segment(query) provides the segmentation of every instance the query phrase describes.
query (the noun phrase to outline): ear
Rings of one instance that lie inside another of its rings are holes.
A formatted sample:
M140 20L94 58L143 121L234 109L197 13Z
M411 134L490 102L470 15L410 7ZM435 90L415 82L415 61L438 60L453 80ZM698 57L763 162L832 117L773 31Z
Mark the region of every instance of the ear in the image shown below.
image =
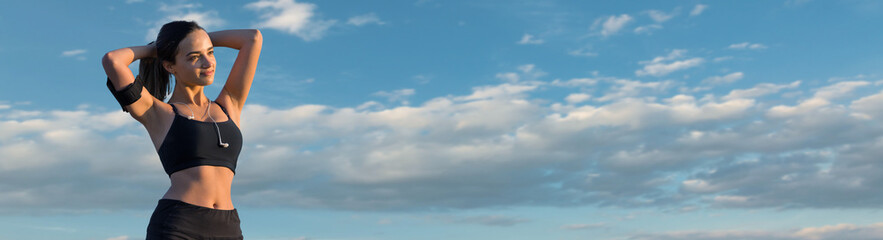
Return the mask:
M162 65L167 72L174 74L173 70L173 66L174 64L168 61L162 61Z

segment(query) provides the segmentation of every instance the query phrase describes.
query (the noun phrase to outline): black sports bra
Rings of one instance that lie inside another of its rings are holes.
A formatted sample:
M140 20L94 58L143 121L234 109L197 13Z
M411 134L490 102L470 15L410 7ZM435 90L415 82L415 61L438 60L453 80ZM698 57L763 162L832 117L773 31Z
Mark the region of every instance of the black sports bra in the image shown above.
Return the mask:
M188 168L205 165L226 167L235 173L235 169L242 146L242 136L240 130L232 120L224 107L218 104L229 120L222 122L217 122L217 131L214 123L192 120L178 114L175 106L171 103L175 117L160 147L157 151L165 171L169 175ZM220 146L221 139L230 146L226 147Z

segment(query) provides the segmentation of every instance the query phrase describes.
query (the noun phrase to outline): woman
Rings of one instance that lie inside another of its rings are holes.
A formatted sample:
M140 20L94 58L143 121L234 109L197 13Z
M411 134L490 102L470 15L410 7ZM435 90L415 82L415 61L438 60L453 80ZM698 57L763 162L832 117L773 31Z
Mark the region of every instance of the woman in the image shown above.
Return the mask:
M238 156L242 146L242 138L239 130L241 113L252 83L262 44L262 36L258 30L229 30L208 33L194 22L176 21L163 25L155 42L147 45L116 49L104 55L102 63L108 78L108 86L122 108L145 127L160 157L163 167L171 181L171 186L160 200L150 220L147 231L147 239L242 239L239 218L231 200L230 191ZM226 82L219 95L212 102L205 96L204 87L213 83L216 63L213 53L214 46L233 48L239 51ZM134 77L128 66L140 58L139 77ZM169 75L174 75L174 86L168 103L164 102L170 86Z

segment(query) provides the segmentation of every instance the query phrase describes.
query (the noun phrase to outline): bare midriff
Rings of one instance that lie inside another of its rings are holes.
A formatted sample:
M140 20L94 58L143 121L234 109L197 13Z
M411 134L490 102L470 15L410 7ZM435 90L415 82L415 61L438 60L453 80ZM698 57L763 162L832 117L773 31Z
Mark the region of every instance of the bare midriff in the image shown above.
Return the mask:
M234 174L229 168L216 166L198 166L179 171L174 173L170 176L171 186L163 197L165 199L171 199L178 200L195 205L222 210L230 210L234 208L231 198L231 187Z

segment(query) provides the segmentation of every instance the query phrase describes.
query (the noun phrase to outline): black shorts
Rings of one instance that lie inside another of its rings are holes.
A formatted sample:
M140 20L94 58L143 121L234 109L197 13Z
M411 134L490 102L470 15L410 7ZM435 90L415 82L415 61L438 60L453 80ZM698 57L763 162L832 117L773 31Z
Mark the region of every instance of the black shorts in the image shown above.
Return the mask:
M239 240L243 239L240 227L240 220L236 209L230 210L221 210L209 208L191 204L178 200L164 199L160 199L158 204L150 219L148 227L146 240L172 239L177 240L205 239L218 240Z

